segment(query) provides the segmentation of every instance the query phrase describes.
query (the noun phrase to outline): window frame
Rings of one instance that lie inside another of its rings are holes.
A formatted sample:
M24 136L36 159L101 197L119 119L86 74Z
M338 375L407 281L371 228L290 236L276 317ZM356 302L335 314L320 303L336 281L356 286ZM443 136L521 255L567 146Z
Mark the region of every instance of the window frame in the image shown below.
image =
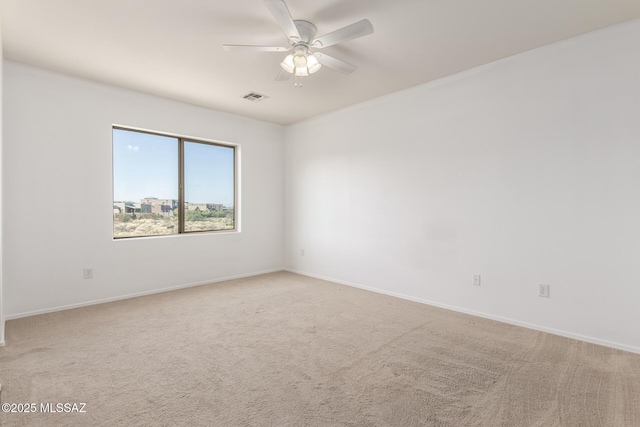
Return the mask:
M113 240L122 240L161 237L173 237L185 235L195 235L213 233L217 234L222 233L236 233L240 232L239 221L240 214L239 210L239 153L240 145L232 143L211 140L169 133L113 124L111 128L112 170L112 205L114 200L115 183L113 149L113 130L142 133L158 136L176 138L178 145L178 193L178 229L177 233L153 235L116 237L114 234L113 221L111 233ZM227 229L192 231L185 231L185 204L184 195L185 189L184 142L229 148L233 149L233 228Z

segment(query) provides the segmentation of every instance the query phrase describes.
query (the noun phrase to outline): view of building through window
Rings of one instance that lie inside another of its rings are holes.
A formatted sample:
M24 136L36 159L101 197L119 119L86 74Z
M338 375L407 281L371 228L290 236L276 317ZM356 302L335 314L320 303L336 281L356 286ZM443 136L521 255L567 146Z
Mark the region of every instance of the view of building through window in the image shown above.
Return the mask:
M113 183L114 199L113 204L114 238L153 236L204 231L235 230L235 147L118 128L113 128ZM180 192L181 184L184 191Z
M184 203L185 221L184 228L186 232L195 231L202 231L234 228L233 218L234 174L234 149L231 147L198 143L185 140L183 148L184 168Z

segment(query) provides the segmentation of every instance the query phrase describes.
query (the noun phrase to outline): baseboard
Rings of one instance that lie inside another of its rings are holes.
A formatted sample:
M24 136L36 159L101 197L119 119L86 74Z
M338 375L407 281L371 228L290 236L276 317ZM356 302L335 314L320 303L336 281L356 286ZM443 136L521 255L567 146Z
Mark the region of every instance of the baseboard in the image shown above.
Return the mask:
M548 333L555 335L625 351L633 353L640 354L640 347L632 346L565 331L520 321L515 319L507 318L464 308L441 303L394 292L384 290L341 280L309 273L289 268L283 269L289 272L336 283L382 294L425 304L454 311L472 315L530 329Z
M187 288L226 281L245 278L282 271L282 267L275 269L261 271L204 281L185 284L148 291L139 292L120 296L88 301L80 303L73 304L15 314L8 315L4 316L6 321L43 314L100 304L132 298L177 290Z

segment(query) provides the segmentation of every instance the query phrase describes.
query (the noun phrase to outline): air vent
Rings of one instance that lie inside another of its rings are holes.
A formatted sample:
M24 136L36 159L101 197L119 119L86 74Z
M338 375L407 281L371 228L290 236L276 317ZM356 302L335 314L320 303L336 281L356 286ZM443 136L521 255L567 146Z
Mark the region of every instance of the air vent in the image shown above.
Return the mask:
M257 102L269 98L268 96L253 92L251 92L243 96L244 99L254 102Z

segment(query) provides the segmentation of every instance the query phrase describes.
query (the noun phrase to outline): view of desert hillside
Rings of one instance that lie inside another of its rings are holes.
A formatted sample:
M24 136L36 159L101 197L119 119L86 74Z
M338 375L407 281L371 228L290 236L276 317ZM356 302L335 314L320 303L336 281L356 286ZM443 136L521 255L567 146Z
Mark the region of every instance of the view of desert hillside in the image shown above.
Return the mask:
M151 236L177 234L178 230L178 222L175 216L164 217L159 215L147 214L140 215L116 215L114 218L114 238ZM185 221L185 231L189 232L223 230L229 230L234 228L234 222L232 214L231 216L219 217L198 218L197 220Z

